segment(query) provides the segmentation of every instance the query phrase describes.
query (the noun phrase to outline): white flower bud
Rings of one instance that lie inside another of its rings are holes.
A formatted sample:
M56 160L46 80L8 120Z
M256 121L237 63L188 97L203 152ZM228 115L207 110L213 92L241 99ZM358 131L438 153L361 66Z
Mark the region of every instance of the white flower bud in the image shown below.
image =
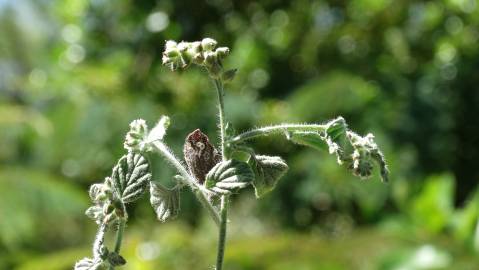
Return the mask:
M174 48L175 50L177 46L177 42L176 42L172 40L167 40L165 44L165 50L172 49Z
M217 44L217 41L211 38L204 38L201 42L202 49L205 51L213 51Z
M180 52L184 52L185 51L189 48L190 44L187 42L181 41L183 42L180 42L177 46L177 47Z
M215 52L205 52L204 55L205 61L204 59L204 64L206 67L210 67L216 65L217 65L217 56Z
M228 54L229 56L230 51L228 47L220 47L215 50L215 51L218 57L221 59L225 58Z
M190 43L190 48L189 48L192 53L197 53L201 52L202 48L201 46L201 42L197 41L193 42Z

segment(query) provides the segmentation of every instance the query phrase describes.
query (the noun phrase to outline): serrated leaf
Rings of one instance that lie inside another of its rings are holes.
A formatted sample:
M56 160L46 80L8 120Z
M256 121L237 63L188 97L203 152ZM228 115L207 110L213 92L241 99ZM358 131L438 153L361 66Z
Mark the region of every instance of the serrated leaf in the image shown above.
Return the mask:
M145 192L151 179L151 175L149 165L146 159L140 154L131 152L121 158L113 169L111 180L112 186L118 196L125 204L136 200Z
M74 270L106 270L107 268L107 266L100 260L94 260L90 258L84 258L76 263L74 267Z
M150 189L150 202L155 211L157 215L158 220L164 222L169 219L177 216L179 212L180 208L180 196L178 188L169 189L163 186L159 183L151 182Z
M255 189L255 194L258 199L274 189L278 181L288 170L288 166L284 160L280 157L276 156L268 156L258 155L250 158L249 162L252 167L255 174L253 185Z
M247 186L254 180L254 174L252 170L249 165L245 162L240 161L232 159L233 160L224 161L217 164L210 170L206 176L205 186L209 189L217 193L222 194L229 194Z

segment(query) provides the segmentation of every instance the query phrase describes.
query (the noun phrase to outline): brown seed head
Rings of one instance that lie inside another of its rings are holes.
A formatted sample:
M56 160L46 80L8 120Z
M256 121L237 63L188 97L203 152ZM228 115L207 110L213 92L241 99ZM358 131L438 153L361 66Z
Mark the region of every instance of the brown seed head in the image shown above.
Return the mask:
M214 146L209 142L209 138L203 133L198 129L189 134L186 138L184 146L184 158L186 162L191 174L195 177L200 184L204 183L206 174L219 162L221 161L221 156Z

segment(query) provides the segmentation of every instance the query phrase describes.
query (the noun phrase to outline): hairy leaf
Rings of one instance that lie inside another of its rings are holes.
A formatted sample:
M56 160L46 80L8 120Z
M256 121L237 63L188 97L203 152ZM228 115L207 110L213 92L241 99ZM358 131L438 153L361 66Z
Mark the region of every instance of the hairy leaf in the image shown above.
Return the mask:
M331 140L335 141L342 136L346 134L347 129L347 125L343 117L339 117L327 123L327 130L326 128L327 137L331 138Z
M252 170L249 165L245 162L240 161L232 159L233 160L224 161L217 164L210 170L206 176L206 180L205 184L207 188L217 193L222 194L229 194L237 190L245 187L249 185L254 179L254 174Z
M165 187L158 183L152 182L150 186L150 202L155 211L157 215L158 220L164 222L169 219L177 216L179 212L180 208L180 204L179 189L177 188L169 189Z
M170 118L167 116L162 115L160 119L156 125L148 134L146 141L149 143L157 140L161 140L163 139L170 124Z
M313 131L296 131L298 132L293 132L289 134L288 138L294 143L314 148L318 150L328 150L328 145L323 136L317 132Z
M100 260L94 260L90 258L84 258L76 263L74 267L74 270L106 270L108 266Z
M252 156L248 162L251 166L255 174L255 177L253 181L253 185L255 189L255 194L258 199L274 189L278 181L288 170L288 166L282 158L277 156L267 156L259 155L257 156Z
M132 202L139 198L146 190L151 179L151 175L149 165L146 159L140 154L130 152L121 158L113 169L111 180L111 184L117 195L124 203Z

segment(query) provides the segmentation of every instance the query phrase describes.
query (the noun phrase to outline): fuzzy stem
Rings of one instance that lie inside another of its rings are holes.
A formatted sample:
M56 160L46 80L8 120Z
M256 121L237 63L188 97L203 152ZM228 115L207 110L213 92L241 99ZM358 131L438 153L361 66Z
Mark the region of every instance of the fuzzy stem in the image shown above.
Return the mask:
M227 224L228 206L229 196L225 195L224 194L221 198L221 211L220 209L221 221L219 230L218 247L217 254L216 269L214 270L222 270L225 250L226 237L227 233Z
M161 154L167 161L177 169L181 176L185 179L187 183L194 192L197 198L200 202L208 211L215 223L218 225L220 224L220 218L217 212L207 198L208 190L201 185L198 184L194 178L190 175L186 169L167 146L161 141L153 141L152 144L157 152Z
M125 218L121 218L119 221L118 228L116 235L115 245L114 248L114 253L115 251L118 255L120 252L121 245L122 243L123 235L126 223L126 219Z
M120 251L122 243L123 235L126 223L126 219L124 218L120 218L119 220L118 229L116 235L114 250L115 253L120 254ZM114 270L114 266L110 265L109 268L109 270Z
M228 202L229 198L226 194L221 196L220 221L219 234L217 255L216 270L221 270L222 268L224 256L226 237L226 233L228 210ZM219 117L220 138L222 159L224 161L228 160L228 155L225 142L225 129L226 123L225 123L224 100L224 89L222 81L219 79L214 79L214 81L217 92L218 101Z
M218 100L219 120L220 136L221 152L222 156L222 160L225 161L227 160L226 154L225 137L225 124L224 103L224 90L222 81L219 79L215 79L214 81L217 92Z
M214 221L217 226L220 226L220 217L216 209L215 209L207 198L201 190L195 190L194 192L197 198L197 199L201 204L208 212Z
M285 132L300 131L306 131L325 132L329 125L313 124L282 124L280 125L275 125L263 127L251 130L240 134L236 136L229 141L231 143L237 143L255 138L257 137L283 133Z
M96 235L95 238L93 246L93 257L96 258L100 258L102 255L102 250L104 246L105 236L108 226L106 223L102 223L99 227Z

